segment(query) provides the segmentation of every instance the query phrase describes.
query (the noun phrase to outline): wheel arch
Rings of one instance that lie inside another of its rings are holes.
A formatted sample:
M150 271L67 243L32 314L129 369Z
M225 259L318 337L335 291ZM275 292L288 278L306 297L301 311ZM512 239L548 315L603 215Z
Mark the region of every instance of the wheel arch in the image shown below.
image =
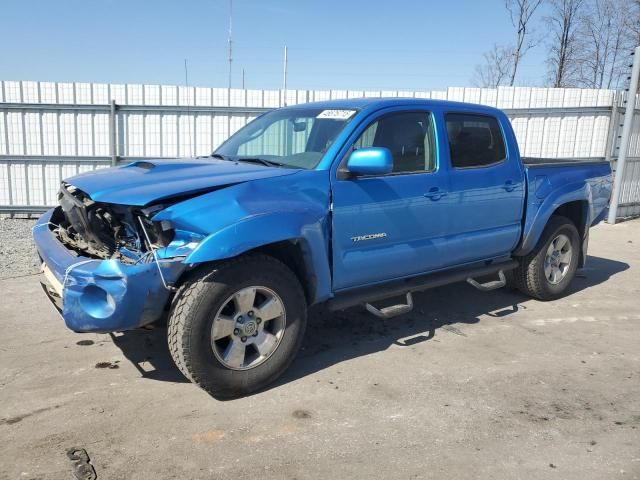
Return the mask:
M550 218L554 216L561 216L570 220L574 225L578 231L581 241L579 247L580 248L578 266L580 268L584 266L586 262L586 256L588 244L588 237L589 227L588 223L589 209L589 204L587 200L575 200L561 205L552 213Z
M593 198L590 186L582 182L569 182L545 194L541 197L536 194L530 193L526 205L522 240L520 246L515 250L514 255L521 257L526 255L534 249L550 220L554 216L563 216L569 219L579 231L583 244L580 248L586 252L586 243L588 239L588 231L594 216L593 207ZM581 255L581 264L583 255Z
M308 304L314 304L327 299L331 294L331 274L329 264L329 251L326 219L310 219L302 215L275 215L267 214L250 218L230 226L205 238L201 243L184 261L193 269L201 265L214 263L253 253L263 253L277 259L289 267L298 278L303 287Z
M589 202L585 199L578 199L568 201L556 206L554 210L550 211L544 222L540 222L536 232L530 232L530 234L525 240L522 247L516 253L517 256L523 256L529 253L535 246L539 240L544 229L552 218L560 216L566 218L573 223L578 231L581 241L580 246L579 267L583 267L585 263L588 244L589 224Z
M305 251L308 247L306 243L303 239L291 239L276 242L260 246L246 253L261 253L277 259L288 267L295 274L303 288L308 305L315 303L318 287L318 281L313 269L308 260L310 253Z

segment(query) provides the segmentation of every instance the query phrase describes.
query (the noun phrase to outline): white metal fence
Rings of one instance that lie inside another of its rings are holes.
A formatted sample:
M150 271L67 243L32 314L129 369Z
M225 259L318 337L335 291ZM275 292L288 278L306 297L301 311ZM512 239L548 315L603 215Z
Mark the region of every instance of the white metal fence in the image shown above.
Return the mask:
M451 88L442 91L282 90L249 90L156 85L129 85L19 81L1 81L0 86L0 213L35 213L55 203L55 197L61 179L85 171L139 158L180 157L208 154L231 134L264 111L281 106L330 99L365 97L408 97L444 99L484 104L504 109L512 121L523 156L598 158L610 160L614 166L625 103L623 93L608 90L501 87L497 89ZM620 202L619 216L640 215L640 110L637 110ZM636 97L636 108L640 108L640 103Z

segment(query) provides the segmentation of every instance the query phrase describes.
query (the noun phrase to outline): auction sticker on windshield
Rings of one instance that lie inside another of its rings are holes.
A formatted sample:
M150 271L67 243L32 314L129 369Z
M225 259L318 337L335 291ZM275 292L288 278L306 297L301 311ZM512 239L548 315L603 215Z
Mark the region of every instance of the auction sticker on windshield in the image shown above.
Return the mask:
M331 109L327 110L323 110L320 114L318 114L316 118L321 119L326 119L345 120L350 118L356 111L354 110L344 110Z

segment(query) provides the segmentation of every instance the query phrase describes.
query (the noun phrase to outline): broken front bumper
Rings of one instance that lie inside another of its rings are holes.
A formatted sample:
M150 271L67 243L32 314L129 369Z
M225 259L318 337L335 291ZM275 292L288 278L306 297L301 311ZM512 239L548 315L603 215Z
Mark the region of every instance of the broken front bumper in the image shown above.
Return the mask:
M132 329L153 322L161 316L171 293L164 285L155 262L148 263L124 264L116 260L103 260L80 256L69 250L59 241L49 227L49 222L53 210L49 210L38 221L32 231L37 250L43 262L43 272L41 280L45 292L61 314L68 328L80 332L106 332ZM174 284L187 266L178 259L160 260L160 267L167 284Z

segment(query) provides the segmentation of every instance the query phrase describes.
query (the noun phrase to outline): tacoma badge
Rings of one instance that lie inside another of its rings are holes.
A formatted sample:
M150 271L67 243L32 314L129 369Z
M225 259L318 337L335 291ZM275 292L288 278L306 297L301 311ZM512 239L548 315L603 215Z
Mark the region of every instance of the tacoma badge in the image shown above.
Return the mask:
M377 233L359 236L350 237L353 242L383 238L387 237L387 234L383 232L384 233Z

